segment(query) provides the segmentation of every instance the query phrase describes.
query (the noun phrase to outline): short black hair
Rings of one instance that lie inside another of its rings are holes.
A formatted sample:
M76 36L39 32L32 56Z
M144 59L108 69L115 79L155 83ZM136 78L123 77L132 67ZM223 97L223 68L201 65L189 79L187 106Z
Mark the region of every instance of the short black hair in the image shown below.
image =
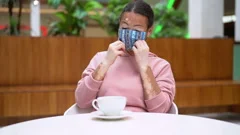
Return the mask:
M122 17L122 15L126 12L133 12L144 16L147 17L148 21L148 28L152 27L153 25L154 17L154 13L150 5L145 2L142 0L137 0L132 2L131 2L126 5L122 12L120 16L120 21Z

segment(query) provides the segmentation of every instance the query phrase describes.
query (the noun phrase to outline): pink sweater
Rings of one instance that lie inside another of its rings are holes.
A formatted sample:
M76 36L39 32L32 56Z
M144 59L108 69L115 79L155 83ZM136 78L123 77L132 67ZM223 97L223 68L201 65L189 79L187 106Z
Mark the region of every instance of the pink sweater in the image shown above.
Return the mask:
M75 96L77 105L81 108L92 108L91 104L92 100L102 96L125 96L127 99L127 105L125 110L140 112L167 112L171 106L173 100L175 95L175 82L171 68L169 63L165 60L158 57L154 53L149 53L149 65L151 68L158 84L161 90L161 92L153 98L148 100L144 100L144 91L142 83L140 74L138 71L137 65L134 57L127 54L124 56L118 57L114 63L109 69L106 74L103 81L98 81L93 79L92 74L106 55L106 52L100 52L95 55L83 73L82 78L79 82L75 92Z

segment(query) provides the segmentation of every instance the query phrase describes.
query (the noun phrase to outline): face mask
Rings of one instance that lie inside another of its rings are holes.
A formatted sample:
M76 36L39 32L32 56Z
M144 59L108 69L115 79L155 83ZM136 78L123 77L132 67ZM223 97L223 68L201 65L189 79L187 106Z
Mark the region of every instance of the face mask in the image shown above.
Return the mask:
M122 41L125 45L126 50L132 50L132 46L133 47L135 42L138 40L145 40L146 38L146 32L139 31L135 30L127 29L119 29L118 33L118 37L120 41Z

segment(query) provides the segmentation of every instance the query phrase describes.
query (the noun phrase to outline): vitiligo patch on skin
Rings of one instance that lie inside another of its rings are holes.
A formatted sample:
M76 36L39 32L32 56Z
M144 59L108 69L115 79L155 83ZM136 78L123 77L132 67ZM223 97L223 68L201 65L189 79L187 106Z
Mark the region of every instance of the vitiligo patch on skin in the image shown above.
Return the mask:
M93 71L93 78L95 78L95 79L100 81L103 80L104 76L105 76L104 71L105 73L106 69L104 69L104 67L103 63L100 63L100 64L95 71L94 73ZM101 71L101 69L102 69L102 70Z
M152 72L150 68L149 66L145 73L145 76L142 78L144 83L144 87L145 91L144 90L145 96L146 99L150 99L154 97L160 93L161 91L159 87L155 81L151 72Z

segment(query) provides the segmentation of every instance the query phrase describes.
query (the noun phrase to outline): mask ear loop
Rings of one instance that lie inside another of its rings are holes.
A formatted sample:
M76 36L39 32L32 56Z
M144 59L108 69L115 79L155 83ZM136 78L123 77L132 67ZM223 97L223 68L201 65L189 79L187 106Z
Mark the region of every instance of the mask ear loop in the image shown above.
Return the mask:
M140 39L142 40L146 40L146 37L147 33L145 32L141 32L140 35L141 35Z
M118 30L118 34L117 37L118 35L118 40L121 41L123 40L120 39L121 31L123 29L119 28Z

